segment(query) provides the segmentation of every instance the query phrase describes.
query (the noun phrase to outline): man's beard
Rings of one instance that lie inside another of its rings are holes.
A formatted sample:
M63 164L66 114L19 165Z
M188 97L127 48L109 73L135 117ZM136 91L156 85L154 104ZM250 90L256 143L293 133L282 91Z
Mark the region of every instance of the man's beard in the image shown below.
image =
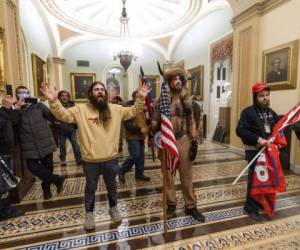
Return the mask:
M182 90L182 85L180 88L174 87L170 85L169 84L170 90L171 92L175 94L180 94Z
M268 103L258 103L258 106L264 109L264 108L268 108L270 105L270 101L266 102Z
M101 124L102 122L103 126L105 126L107 125L110 118L111 118L110 114L110 110L108 105L107 98L103 96L102 96L103 98L99 100L97 99L99 98L92 95L91 95L88 97L90 102L94 108L96 108L99 112L99 120Z

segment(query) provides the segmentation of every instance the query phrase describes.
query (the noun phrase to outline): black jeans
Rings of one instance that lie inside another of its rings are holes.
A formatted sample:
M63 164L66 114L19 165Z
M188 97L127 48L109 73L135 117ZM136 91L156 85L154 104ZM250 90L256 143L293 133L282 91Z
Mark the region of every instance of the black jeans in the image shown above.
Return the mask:
M133 165L135 164L135 178L143 177L144 173L144 157L145 159L144 152L145 147L144 144L144 140L128 140L128 146L129 156L123 163L119 171L121 173L119 174L124 174L129 171L130 171Z
M106 186L107 191L107 195L110 207L113 207L117 205L117 192L116 177L118 170L118 163L116 159L98 163L90 162L84 162L84 172L86 180L85 191L85 208L86 212L92 212L94 209L95 199L95 195L97 188L100 175L102 175Z
M51 153L40 159L27 159L27 166L31 173L35 176L42 180L41 186L42 186L44 192L50 192L50 185L56 175L53 174L53 153Z
M252 163L248 170L247 187L247 192L246 201L244 206L244 210L248 213L254 213L259 211L262 207L261 205L250 196L250 192L252 184L252 180L255 168L256 162L255 160L253 164ZM255 156L258 152L259 151L251 150L246 150L245 153L245 157L248 162L249 163Z

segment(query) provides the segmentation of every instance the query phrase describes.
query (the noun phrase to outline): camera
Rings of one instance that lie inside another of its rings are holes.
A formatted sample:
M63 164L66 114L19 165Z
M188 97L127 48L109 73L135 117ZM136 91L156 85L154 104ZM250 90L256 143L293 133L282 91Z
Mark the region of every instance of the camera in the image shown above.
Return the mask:
M37 98L27 97L29 98L26 98L24 99L25 103L37 103Z

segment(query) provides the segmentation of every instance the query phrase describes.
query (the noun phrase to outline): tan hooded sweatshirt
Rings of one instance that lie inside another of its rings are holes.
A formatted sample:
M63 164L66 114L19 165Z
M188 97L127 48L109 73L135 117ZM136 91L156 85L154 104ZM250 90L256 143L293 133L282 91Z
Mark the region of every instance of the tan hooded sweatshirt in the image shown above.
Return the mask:
M138 113L143 111L144 99L138 98L133 107L124 107L120 105L109 103L109 106L111 114L111 118L107 127L105 128L98 120L99 115L98 110L93 107L91 103L83 103L67 109L63 107L58 99L49 102L51 111L57 119L69 123L77 123L78 129L79 141L83 160L90 162L101 162L113 159L117 157L119 144L121 121L133 118Z

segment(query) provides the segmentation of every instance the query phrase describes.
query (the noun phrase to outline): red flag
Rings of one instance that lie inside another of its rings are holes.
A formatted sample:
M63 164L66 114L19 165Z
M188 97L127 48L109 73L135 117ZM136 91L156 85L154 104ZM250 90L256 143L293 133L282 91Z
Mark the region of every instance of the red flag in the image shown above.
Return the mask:
M280 192L286 192L286 187L285 178L283 172L279 156L279 149L284 148L287 144L286 139L284 135L284 129L288 126L294 124L300 120L300 103L299 103L276 123L273 129L272 134L269 140L270 142L268 146L266 151L261 154L256 162L254 174L252 180L252 186L250 192L251 197L261 204L264 209L266 213L270 218L274 217L275 212L275 208L276 194Z

